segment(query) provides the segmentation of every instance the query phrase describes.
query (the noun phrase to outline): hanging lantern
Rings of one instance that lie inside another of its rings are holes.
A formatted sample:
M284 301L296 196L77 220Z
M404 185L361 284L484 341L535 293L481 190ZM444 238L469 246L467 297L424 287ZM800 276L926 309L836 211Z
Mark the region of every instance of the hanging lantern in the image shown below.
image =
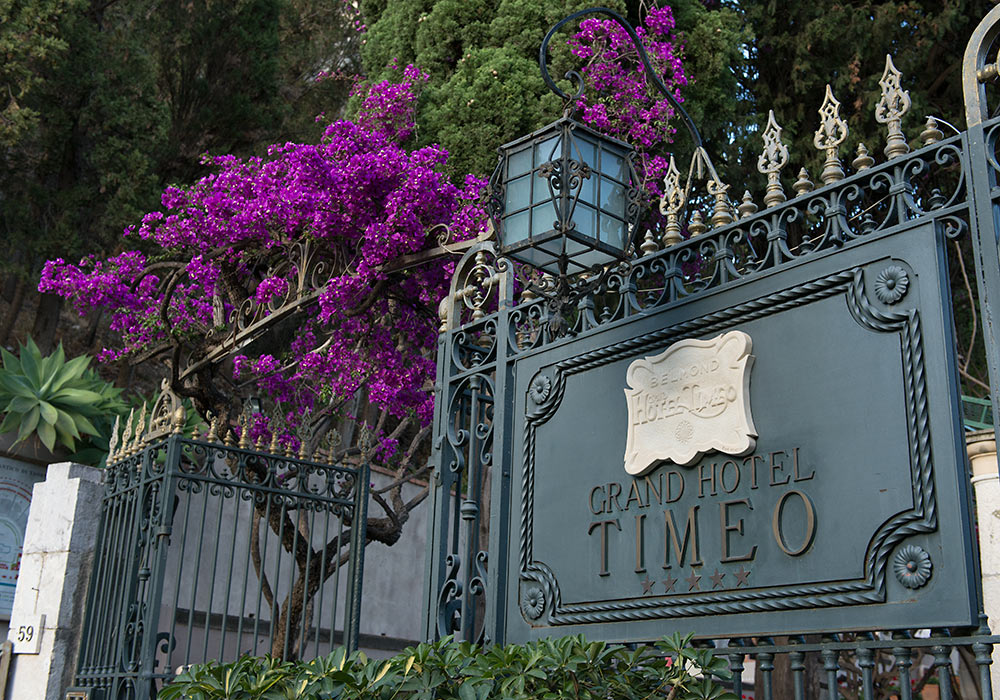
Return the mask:
M491 180L493 199L491 212L502 254L551 275L562 278L616 263L628 259L639 213L639 180L634 167L634 150L626 143L603 135L564 116L550 125L501 147L501 161Z

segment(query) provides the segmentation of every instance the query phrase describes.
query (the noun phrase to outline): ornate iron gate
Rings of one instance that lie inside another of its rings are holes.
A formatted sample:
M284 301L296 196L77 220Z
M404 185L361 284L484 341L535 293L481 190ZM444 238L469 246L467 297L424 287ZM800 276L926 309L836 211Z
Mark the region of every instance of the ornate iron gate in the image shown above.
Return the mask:
M76 678L77 689L96 699L143 700L154 697L159 686L188 665L213 660L230 661L245 653L293 658L328 653L335 645L357 649L369 485L368 468L316 462L301 455L269 453L262 444L220 442L213 428L204 439L188 439L179 434L184 412L164 397L163 403L154 408L147 431L144 416L126 426L120 449L113 445L100 515L100 533L89 587Z
M986 110L986 84L1000 75L1000 63L987 63L1000 34L1000 7L992 11L969 41L964 72L969 130L945 137L938 122L928 119L912 150L901 128L909 103L888 58L876 118L887 126L884 163L859 146L846 176L839 154L850 136L832 93L821 108L816 143L827 159L817 187L803 169L786 193L788 150L772 113L758 167L769 180L760 209L747 194L737 208L717 180L698 199L689 199L674 167L667 177L664 211L674 232L686 227L690 237L678 243L646 237L634 260L579 302L567 336L555 337L546 300L535 297L517 265L497 255L494 243L476 245L457 265L450 295L441 306L434 458L438 464L432 489L426 634L494 644L574 631L616 641L643 642L671 629L694 631L741 672L748 655L756 660L763 685L756 690L770 699L776 657L790 664L796 698L806 697L809 658L823 670L818 682L831 699L847 687L869 699L889 692L884 676L891 670L900 699L936 678L944 698L965 678L963 697L990 697L990 651L996 642L985 623L962 434L947 259L949 242L971 234L991 378L994 421L1000 420L1000 305L1000 161L997 156L1000 119ZM642 481L620 473L608 460L625 446L625 369L629 362L686 338L709 339L734 328L753 336L761 452L742 452L737 460L703 458L671 471L662 462ZM811 392L862 415L848 420L831 410L816 415L813 428L798 412L779 414L779 388L794 400ZM831 449L840 443L852 460L865 459L869 471L843 471L856 481L857 505L848 513L852 490L833 486ZM706 535L699 551L699 519L718 493L735 493L713 517L722 535ZM649 557L653 504L683 503L686 510L657 512L660 549ZM826 352L825 334L848 337L849 349ZM831 569L792 581L787 572L820 567L815 552ZM766 511L767 526L753 529L751 497ZM854 512L878 512L865 536ZM699 557L710 546L721 551L718 567ZM794 356L799 358L793 380L779 374ZM816 522L841 528L824 541ZM884 445L871 427L884 418ZM668 495L678 481L688 500ZM850 381L860 383L858 400L851 400ZM880 493L888 491L899 497L891 506ZM821 364L835 375L820 382ZM834 434L823 421L845 426Z

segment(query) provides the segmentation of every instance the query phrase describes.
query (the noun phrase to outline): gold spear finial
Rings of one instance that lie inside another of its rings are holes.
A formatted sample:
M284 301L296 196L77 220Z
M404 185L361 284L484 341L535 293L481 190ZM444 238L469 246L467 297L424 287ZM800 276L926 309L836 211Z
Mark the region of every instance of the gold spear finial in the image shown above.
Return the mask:
M887 141L884 151L888 159L893 159L909 152L909 147L903 134L901 127L902 118L911 106L911 102L908 91L901 90L901 73L893 64L891 56L887 54L885 68L879 83L881 90L881 98L875 109L875 116L877 121L887 125L888 132Z
M841 104L833 95L831 86L827 83L825 97L822 105L818 111L820 116L820 125L814 135L814 146L818 149L825 152L826 158L820 178L825 185L844 179L845 174L838 155L839 148L849 133L847 122L840 117L840 108Z
M664 179L664 194L660 204L660 210L667 218L664 233L663 242L666 247L682 242L681 230L679 215L684 203L684 192L680 184L680 174L673 156L671 156L667 173Z
M757 167L759 172L766 175L768 179L764 199L765 208L770 208L787 200L780 179L780 171L787 165L789 158L789 152L787 147L781 140L782 128L777 124L773 110L769 110L768 123L763 133L764 149L758 159Z

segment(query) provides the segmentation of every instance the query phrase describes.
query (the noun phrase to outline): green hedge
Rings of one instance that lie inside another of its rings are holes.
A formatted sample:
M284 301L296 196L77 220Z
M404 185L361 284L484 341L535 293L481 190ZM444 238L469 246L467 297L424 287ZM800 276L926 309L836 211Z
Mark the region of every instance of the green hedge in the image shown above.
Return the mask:
M346 655L343 649L309 662L281 662L273 658L246 657L229 664L211 663L192 667L159 692L159 700L186 698L197 700L374 699L383 700L563 700L640 700L659 698L674 700L737 700L735 695L723 688L717 680L730 678L724 658L714 658L708 650L689 648L690 637L673 636L635 650L602 642L587 642L581 635L485 649L448 639L432 644L421 644L387 660L368 659L362 652Z

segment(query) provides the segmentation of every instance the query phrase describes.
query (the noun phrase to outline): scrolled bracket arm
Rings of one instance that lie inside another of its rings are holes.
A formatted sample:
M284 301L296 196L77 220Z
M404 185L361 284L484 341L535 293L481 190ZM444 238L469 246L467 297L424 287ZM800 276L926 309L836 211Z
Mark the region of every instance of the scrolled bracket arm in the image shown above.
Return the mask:
M691 117L671 93L653 67L639 37L627 20L613 10L602 7L594 7L578 11L567 16L551 27L542 42L539 51L539 64L542 78L551 91L571 104L582 96L584 88L584 81L582 75L576 71L567 72L565 77L577 85L576 94L570 96L556 85L547 69L548 46L555 33L566 24L588 14L598 14L607 16L626 31L635 46L647 76L651 79L658 90L670 103L680 116L694 143L696 149L704 150L703 140Z

